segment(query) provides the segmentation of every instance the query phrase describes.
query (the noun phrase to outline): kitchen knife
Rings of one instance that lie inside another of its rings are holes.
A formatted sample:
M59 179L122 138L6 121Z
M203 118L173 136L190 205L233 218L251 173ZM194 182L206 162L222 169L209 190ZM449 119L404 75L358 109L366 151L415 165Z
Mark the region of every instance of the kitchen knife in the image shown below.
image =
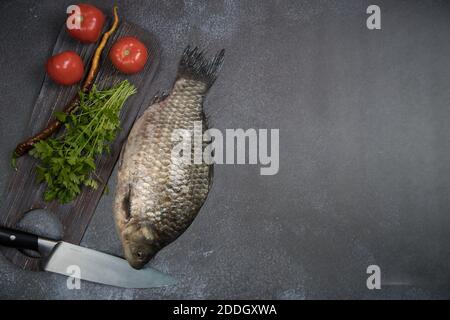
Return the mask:
M157 287L174 284L176 282L174 278L149 267L139 270L135 270L124 259L97 251L65 242L61 241L55 241L39 237L35 235L21 231L0 227L0 245L20 249L27 249L39 252L42 256L41 261L42 269L48 271L74 277L93 282L114 286L126 288L146 288ZM78 267L80 272L79 277L72 273L73 266Z

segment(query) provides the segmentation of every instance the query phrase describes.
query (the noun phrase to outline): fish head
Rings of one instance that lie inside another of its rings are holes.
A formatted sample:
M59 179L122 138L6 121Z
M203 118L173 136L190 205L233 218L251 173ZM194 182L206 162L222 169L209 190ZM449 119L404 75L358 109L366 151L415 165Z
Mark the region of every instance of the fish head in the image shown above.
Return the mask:
M143 222L132 222L127 225L122 232L124 255L126 259L133 268L140 269L151 260L158 251L160 247L158 244L157 238L153 228L149 223Z

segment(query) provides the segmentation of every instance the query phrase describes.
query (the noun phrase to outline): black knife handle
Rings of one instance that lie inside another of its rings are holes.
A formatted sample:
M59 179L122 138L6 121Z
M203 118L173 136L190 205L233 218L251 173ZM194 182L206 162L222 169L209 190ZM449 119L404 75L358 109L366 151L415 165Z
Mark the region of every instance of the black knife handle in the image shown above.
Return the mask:
M11 229L4 227L0 227L0 245L20 249L28 249L38 251L38 236L34 235L21 231Z

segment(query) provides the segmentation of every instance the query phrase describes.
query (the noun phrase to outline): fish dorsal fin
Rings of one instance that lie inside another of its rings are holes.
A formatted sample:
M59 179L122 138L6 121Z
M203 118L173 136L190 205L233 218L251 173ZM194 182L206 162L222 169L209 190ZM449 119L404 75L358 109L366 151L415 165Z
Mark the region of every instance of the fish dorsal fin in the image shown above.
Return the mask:
M118 164L118 170L120 170L122 166L123 162L124 155L126 147L126 143L124 143L121 150L119 157Z

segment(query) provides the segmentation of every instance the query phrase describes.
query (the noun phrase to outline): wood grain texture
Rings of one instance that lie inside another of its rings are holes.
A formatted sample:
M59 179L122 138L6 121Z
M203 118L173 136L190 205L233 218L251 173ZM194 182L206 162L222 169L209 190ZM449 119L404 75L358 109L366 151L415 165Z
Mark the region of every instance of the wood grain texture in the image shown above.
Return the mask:
M42 199L46 184L37 184L35 170L36 160L27 154L17 161L18 169L10 178L2 198L2 208L0 212L0 224L9 227L15 227L27 212L36 209L45 209L53 214L61 223L63 227L63 240L75 244L79 244L92 217L120 153L121 147L127 136L141 108L145 108L151 100L151 83L159 65L160 55L160 48L156 38L152 34L133 24L122 20L120 25L107 44L101 58L101 67L94 83L100 88L108 88L120 81L127 79L137 87L137 93L128 99L121 112L121 125L122 129L111 146L111 154L102 156L97 159L97 168L96 172L100 179L99 188L95 190L84 187L81 194L73 201L65 205L61 205L55 201L47 203ZM28 125L22 138L26 138L37 133L51 121L53 113L64 109L68 102L77 94L78 86L65 87L54 84L46 75L43 82L39 95L33 107ZM113 66L107 56L113 43L123 36L136 36L147 46L149 58L144 70L132 76L120 74ZM53 54L68 50L72 50L79 53L87 67L97 44L84 45L78 42L68 36L63 25L54 47ZM30 257L15 249L1 248L2 253L15 264L23 269L36 270L40 269L39 259ZM109 27L110 21L105 25L105 29Z

